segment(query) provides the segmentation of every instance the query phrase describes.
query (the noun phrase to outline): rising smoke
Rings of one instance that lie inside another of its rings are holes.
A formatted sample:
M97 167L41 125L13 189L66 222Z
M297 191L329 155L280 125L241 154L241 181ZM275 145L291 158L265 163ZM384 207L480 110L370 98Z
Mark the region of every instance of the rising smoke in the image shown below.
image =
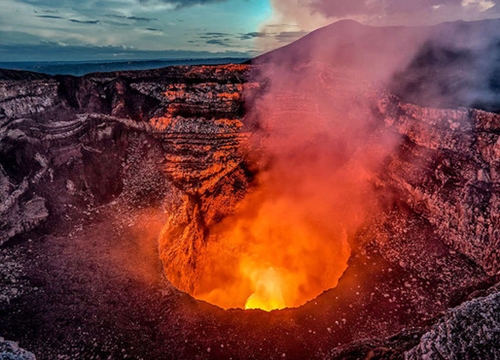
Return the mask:
M403 0L385 0L381 1L361 0L271 0L274 11L273 18L269 21L274 22L278 21L282 24L294 24L305 30L313 30L330 23L347 18L371 25L404 25L415 26L430 25L448 21L464 20L471 21L492 18L498 18L500 15L499 0L425 0L421 1Z
M377 208L373 186L374 176L382 161L397 143L397 138L385 130L373 111L373 102L377 97L376 91L357 74L345 69L333 71L320 62L312 62L292 69L272 65L264 67L262 76L268 81L265 94L257 100L250 112L248 121L257 121L258 130L254 130L254 151L261 153L260 168L255 189L241 205L236 215L221 224L224 239L236 240L243 248L240 269L250 280L253 292L246 307L270 308L300 305L318 295L325 290L336 286L338 280L347 267L350 251L349 241L366 219L368 212L376 212Z
M479 23L453 23L430 27L368 27L352 21L342 21L316 31L293 44L256 59L254 63L259 66L259 75L253 80L260 85L259 95L250 101L245 122L254 134L250 145L252 156L248 161L258 170L254 189L239 206L235 213L211 231L221 239L212 246L213 258L218 258L221 282L211 291L198 297L226 307L243 306L268 310L300 305L335 286L346 268L356 233L369 217L378 213L376 180L387 156L394 152L401 140L385 123L378 110L385 105L391 90L407 101L439 107L464 106L477 103L493 107L499 96L491 88L491 77L498 68L484 68L498 59L500 21L492 20ZM332 12L346 14L357 11L355 7L367 1L349 3L343 2L309 1L306 7L327 16ZM297 18L296 6L305 4L299 0L289 2L274 0L274 5L283 17ZM385 9L412 10L409 1L402 4L387 2ZM425 2L427 6L464 6L457 1L443 2Z

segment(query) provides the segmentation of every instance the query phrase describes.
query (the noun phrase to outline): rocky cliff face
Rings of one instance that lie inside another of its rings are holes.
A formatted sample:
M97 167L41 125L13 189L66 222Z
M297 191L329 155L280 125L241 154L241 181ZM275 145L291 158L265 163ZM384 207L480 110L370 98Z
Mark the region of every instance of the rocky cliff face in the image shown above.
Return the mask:
M498 328L500 311L499 307L500 303L498 289L491 289L495 293L465 303L458 307L451 310L431 328L429 332L422 336L419 344L405 354L405 359L439 359L446 358L450 359L471 358L498 358L498 347L491 349L490 344L498 344L500 340Z
M245 101L265 92L265 83L257 84L251 66L228 65L212 67L177 67L151 71L96 74L78 78L1 72L0 88L0 247L24 240L23 233L35 239L63 227L71 212L83 213L92 207L118 201L130 209L149 207L165 209L167 219L159 238L159 256L168 279L182 290L195 292L200 266L205 260L203 250L210 238L210 229L231 213L252 187L260 166L246 146L258 124L245 117ZM371 116L402 138L396 151L385 160L383 170L375 174L373 186L383 194L379 200L382 213L371 214L361 230L350 239L354 251L349 266L337 289L327 292L305 307L284 312L301 324L291 326L276 313L263 320L256 314L255 321L291 353L292 349L275 329L283 328L293 334L301 345L297 354L336 358L351 354L398 354L417 346L404 356L414 358L435 350L432 344L453 343L465 354L472 354L485 338L472 338L466 346L467 330L455 337L444 333L442 322L472 323L477 310L495 304L494 294L484 300L475 300L437 322L442 312L461 303L475 292L497 282L500 269L498 250L500 243L500 115L477 110L445 110L412 105L381 88L366 96L371 99ZM231 327L237 335L246 333L245 327L231 316L218 314L215 322ZM297 97L288 96L276 99L276 107L288 108ZM178 338L171 351L180 356L190 354ZM8 284L4 305L22 297L22 292L12 293ZM485 334L495 334L496 322L484 320ZM253 348L241 348L227 354L251 355ZM186 334L193 334L197 319L185 321L194 329L183 328ZM498 356L498 347L486 336L487 344ZM404 332L409 327L417 328L408 341ZM356 344L362 338L379 339L370 343ZM283 356L267 351L268 357ZM429 330L418 344L418 337ZM397 334L395 339L382 339ZM164 306L179 307L167 302ZM258 343L250 338L251 346Z
M388 106L384 102L380 111L388 124L406 138L396 156L392 156L388 166L387 181L396 187L405 201L412 209L426 218L435 226L445 242L458 252L467 256L491 275L498 274L500 263L498 251L500 222L499 177L499 142L500 116L477 110L452 110L428 109L409 104L395 103Z
M79 201L102 202L108 201L126 189L139 192L134 196L148 202L150 196L160 197L167 178L187 193L192 194L205 190L239 164L235 150L244 134L238 133L242 123L238 118L242 101L239 96L242 86L244 69L229 66L216 68L179 68L139 73L106 74L79 78L66 77L29 80L4 80L0 82L2 97L0 101L1 126L0 149L1 212L6 223L2 224L1 243L18 234L33 229L48 218L47 201L53 199L48 207L56 207L67 201L67 195ZM139 163L144 161L143 156L149 162L148 173L137 174ZM42 197L52 185L57 192ZM4 77L15 78L9 71Z

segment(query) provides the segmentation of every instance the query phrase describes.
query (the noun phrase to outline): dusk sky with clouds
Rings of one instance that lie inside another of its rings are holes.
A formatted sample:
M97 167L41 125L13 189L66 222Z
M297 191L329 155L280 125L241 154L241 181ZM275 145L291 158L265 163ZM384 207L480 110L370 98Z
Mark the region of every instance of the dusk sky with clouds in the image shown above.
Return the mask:
M444 21L471 20L500 17L500 0L349 0L106 0L0 0L0 61L75 60L149 59L170 58L248 57L293 41L314 29L344 18L351 18L367 24L378 25L427 25Z

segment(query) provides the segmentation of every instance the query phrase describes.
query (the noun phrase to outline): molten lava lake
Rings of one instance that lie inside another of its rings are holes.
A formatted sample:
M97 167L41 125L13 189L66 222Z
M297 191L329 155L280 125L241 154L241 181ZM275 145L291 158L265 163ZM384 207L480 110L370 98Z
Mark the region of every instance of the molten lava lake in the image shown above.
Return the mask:
M247 211L244 216L238 215L238 219L227 219L215 228L201 254L196 257L196 278L189 280L189 287L183 288L183 283L172 283L197 298L226 309L235 308L272 310L300 306L316 297L324 291L335 287L346 268L350 253L346 232L339 229L338 234L316 228L314 223L303 219L299 214L288 211L293 205L281 199L274 201L268 201L255 212Z

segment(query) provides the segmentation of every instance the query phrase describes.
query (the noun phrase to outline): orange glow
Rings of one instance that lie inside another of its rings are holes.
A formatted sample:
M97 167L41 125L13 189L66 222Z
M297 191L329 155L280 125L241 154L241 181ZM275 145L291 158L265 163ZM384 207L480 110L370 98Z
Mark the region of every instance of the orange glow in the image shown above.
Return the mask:
M339 226L336 231L317 229L313 219L303 214L289 198L279 197L272 200L264 199L264 193L259 191L249 196L236 215L224 221L212 230L214 238L219 238L219 242L208 242L204 264L206 269L203 274L211 273L202 280L203 284L200 289L211 289L206 292L201 291L193 294L196 298L227 308L261 309L268 311L299 306L321 294L324 290L335 287L340 277L347 267L350 250L345 232Z
M267 69L266 75L273 80L255 100L247 117L241 123L253 129L252 137L239 148L247 168L253 170L251 179L232 171L240 166L234 155L219 156L217 150L212 153L212 159L220 159L199 173L202 179L228 168L227 177L217 176L192 196L179 200L161 237L161 255L169 281L196 298L227 309L231 308L272 310L301 306L327 290L335 287L348 265L351 249L349 243L365 221L368 212L377 212L374 188L376 170L395 145L397 139L383 131L373 105L378 98L362 81L343 74L338 83L333 80L339 78L326 67L312 64L290 72L279 69ZM175 128L175 122L166 118L155 121ZM172 172L169 176L188 177L183 171ZM238 131L245 126L231 126L232 131ZM220 99L234 98L224 93Z
M255 290L253 294L248 298L245 304L245 309L262 309L268 311L275 309L281 309L286 307L286 303L283 294L286 287L283 277L278 271L271 267L261 269L250 266L248 269L243 270L246 275L249 276L252 282L252 286Z

